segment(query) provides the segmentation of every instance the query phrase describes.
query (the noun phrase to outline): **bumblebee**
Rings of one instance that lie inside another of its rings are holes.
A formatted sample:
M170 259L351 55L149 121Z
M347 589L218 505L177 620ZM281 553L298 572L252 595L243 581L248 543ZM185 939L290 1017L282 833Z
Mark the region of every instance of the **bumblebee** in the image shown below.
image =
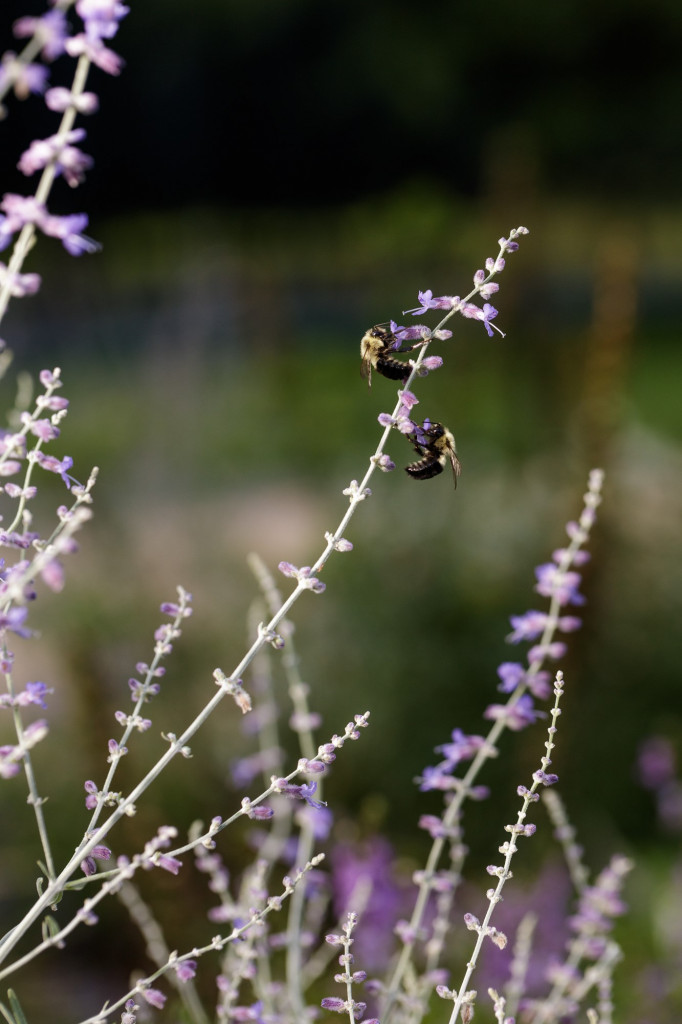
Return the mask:
M412 433L407 435L416 453L420 456L418 460L405 467L406 472L414 479L427 479L440 474L449 460L452 467L455 489L461 470L461 465L456 453L455 440L453 434L440 423L425 421L424 427Z
M382 324L373 327L365 333L361 341L361 375L368 379L368 384L371 388L371 380L372 368L385 377L395 380L404 380L409 376L410 367L403 362L394 358L391 353L412 351L415 346L399 347L399 341L388 325Z

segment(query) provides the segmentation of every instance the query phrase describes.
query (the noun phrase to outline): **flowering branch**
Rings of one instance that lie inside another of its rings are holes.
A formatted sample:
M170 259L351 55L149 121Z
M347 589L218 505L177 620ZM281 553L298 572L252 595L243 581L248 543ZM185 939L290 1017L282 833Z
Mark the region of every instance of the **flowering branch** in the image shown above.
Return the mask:
M498 848L505 858L502 866L488 866L488 873L499 879L495 888L487 891L489 905L482 924L473 914L465 914L465 922L468 928L477 932L477 939L463 979L456 997L450 1019L450 1024L455 1024L458 1015L462 1010L462 1023L467 1024L473 1017L473 1001L469 998L467 988L476 966L484 938L488 937L500 948L505 948L507 941L506 936L489 924L497 904L502 900L501 892L507 880L512 877L510 867L512 859L517 850L516 840L521 836L530 837L536 832L535 824L524 824L531 803L539 800L538 787L553 785L559 779L556 775L547 771L551 763L551 753L555 744L556 724L560 711L559 704L564 691L563 684L563 673L558 671L554 685L555 702L551 712L551 724L548 729L548 738L545 744L546 754L542 757L540 769L534 773L531 787L519 786L517 792L524 799L515 824L504 826L511 835L511 839Z
M492 705L485 714L495 721L486 738L465 736L457 729L453 734L454 743L447 746L448 759L436 768L426 770L421 780L423 789L437 788L452 792L452 797L441 820L431 831L434 840L422 875L412 916L404 932L404 944L385 997L384 1018L388 1018L411 959L426 909L431 889L431 881L435 876L447 840L457 825L465 798L482 796L475 786L479 772L488 759L497 755L497 743L505 728L519 729L531 723L538 715L533 709L527 690L542 696L546 684L542 668L547 657L563 655L564 647L554 648L551 640L560 624L559 610L568 603L582 600L576 591L581 578L571 567L584 561L590 556L581 549L587 541L601 497L603 474L602 470L593 470L590 474L582 512L578 523L570 522L566 527L570 542L568 547L554 551L554 563L539 567L537 591L550 598L549 611L540 618L542 633L539 642L529 652L529 668L501 666L502 688L512 688L512 693L505 705ZM452 778L451 773L459 761L473 757L470 767L462 779ZM535 631L538 627L537 613L533 613Z

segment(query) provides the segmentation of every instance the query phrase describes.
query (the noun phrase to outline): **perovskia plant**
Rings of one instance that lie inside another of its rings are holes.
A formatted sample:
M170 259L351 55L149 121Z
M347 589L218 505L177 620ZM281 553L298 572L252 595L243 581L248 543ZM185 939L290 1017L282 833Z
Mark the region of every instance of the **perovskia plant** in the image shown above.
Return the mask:
M313 1019L324 1009L367 1024L418 1024L428 1013L433 992L447 1002L450 1023L470 1021L481 1000L470 986L486 939L503 948L508 939L493 921L521 838L531 837L537 825L526 820L541 788L557 783L550 767L564 685L563 674L544 667L565 654L566 643L556 637L581 625L566 607L581 603L578 573L601 494L603 473L592 470L580 518L567 526L569 543L538 569L536 590L550 605L512 618L511 642L530 641L526 664L507 661L497 669L505 701L487 707L488 735L467 735L456 727L437 764L424 770L418 785L443 793L443 813L423 815L419 824L433 840L424 868L414 873L415 897L410 919L387 922L400 946L382 977L369 980L351 951L372 909L374 882L362 875L350 896L352 905L330 932L329 884L317 846L329 838L333 814L322 799L322 782L341 749L368 725L369 713L356 714L340 733L319 740L319 718L309 704L289 615L303 593L323 594L321 574L332 555L354 550L346 533L376 471L396 468L385 448L394 431L404 434L418 455L407 470L422 479L459 466L451 425L413 419L417 381L443 364L430 348L448 341L456 314L481 321L490 338L498 330L492 299L507 259L528 231L520 226L499 240L499 249L473 276L473 286L463 298L422 291L414 315L439 314L437 325L401 326L392 319L382 331L380 351L362 346L369 367L400 382L393 411L379 414L382 431L363 476L344 487L347 506L310 567L280 561L280 572L295 584L284 600L267 568L255 555L250 560L265 602L250 618L250 646L231 671L213 670L214 693L192 720L165 734L154 764L132 785L118 789L120 762L152 727L148 706L160 695L165 666L192 612L191 595L182 587L160 607L166 619L155 631L150 660L138 662L128 685L132 708L115 712L119 735L109 740L101 779L84 781L87 823L76 827L75 852L61 865L53 855L44 789L31 753L38 744L53 742L46 718L31 719L33 709L47 710L51 684L14 678L13 638L32 639L29 605L64 586L64 559L76 550L74 537L88 522L98 470L79 483L71 457L45 452L59 439L68 408L58 367L40 373L41 390L31 408L15 409L0 440L5 560L0 577L0 648L6 691L0 699L12 737L0 748L0 775L7 786L23 772L38 839L37 895L5 929L0 945L0 979L21 983L20 969L48 951L62 949L77 928L96 925L100 904L113 894L121 900L144 939L153 970L135 974L128 990L114 995L80 1024L113 1020L132 1024L152 1007L172 1020L177 1011L160 985L175 989L185 1019L201 1024L211 1019L193 979L201 968L216 973L216 1020L286 1024ZM78 148L86 133L74 121L97 110L97 97L85 89L92 67L118 75L122 61L109 45L129 9L117 0L57 0L43 17L22 18L13 26L17 37L29 39L20 55L6 54L0 75L0 98L44 92L48 108L62 115L54 136L33 142L18 161L26 177L41 173L34 195L5 194L0 205L0 247L11 250L8 264L0 263L0 321L10 300L36 293L41 279L23 267L39 233L60 239L71 256L97 252L98 244L84 235L86 214L55 215L48 207L56 177L78 186L93 160ZM586 1010L593 1022L611 1022L611 976L620 951L609 933L613 918L624 909L618 893L630 863L618 857L591 884L557 802L551 806L579 899L564 963L555 966L546 996L527 996L524 970L533 954L529 927L520 930L506 991L490 990L490 1014L501 1024L518 1019L534 1023L575 1020ZM503 861L487 869L495 881L482 919L467 910L462 920L477 935L460 983L451 988L445 962L466 851L461 837L465 802L485 796L479 777L489 758L499 756L502 734L532 726L544 713L534 705L554 694L544 753L529 785L518 785L522 806L500 849ZM259 749L237 767L242 785L260 784L235 807L215 793L216 811L208 826L189 822L186 842L175 825L163 825L138 849L112 857L115 828L137 808L172 761L197 755L190 742L227 696L254 725ZM203 945L173 950L137 886L137 872L158 869L179 876L189 852L218 902L209 915L214 928ZM235 885L230 879L222 833L245 816L267 828L253 864ZM281 661L293 710L291 724L300 748L296 765L285 764L275 720L268 651ZM48 527L37 530L43 472L59 475L69 496ZM76 60L71 88L47 89L48 63L62 57ZM343 971L334 977L343 994L318 996L319 979L335 955ZM9 1024L23 1024L20 995L11 989L1 1011ZM402 379L396 353L408 353Z

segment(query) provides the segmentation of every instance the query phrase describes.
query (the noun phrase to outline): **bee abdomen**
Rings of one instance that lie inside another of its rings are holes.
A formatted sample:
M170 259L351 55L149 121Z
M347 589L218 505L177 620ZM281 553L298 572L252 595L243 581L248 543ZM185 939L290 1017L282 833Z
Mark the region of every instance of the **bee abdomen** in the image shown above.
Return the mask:
M444 466L444 461L427 456L405 467L405 471L412 477L416 479L427 479L433 477L442 473Z
M390 379L398 380L405 379L409 376L410 367L399 360L389 357L383 356L376 359L376 368L377 372Z

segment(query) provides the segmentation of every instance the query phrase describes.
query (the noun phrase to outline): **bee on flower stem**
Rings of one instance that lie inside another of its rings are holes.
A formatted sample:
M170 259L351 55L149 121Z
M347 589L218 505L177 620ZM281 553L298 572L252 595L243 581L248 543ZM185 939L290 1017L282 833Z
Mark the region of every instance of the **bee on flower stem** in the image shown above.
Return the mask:
M371 388L371 375L373 369L384 376L394 380L404 380L409 376L410 370L409 365L392 357L392 352L409 352L418 346L399 347L399 340L389 325L381 324L373 327L366 332L361 341L361 375L368 379L368 384Z
M441 424L436 422L432 423L426 420L423 426L407 436L416 452L421 458L404 468L413 479L427 479L440 474L449 460L452 467L455 489L461 470L461 465L456 453L455 440L453 434Z

